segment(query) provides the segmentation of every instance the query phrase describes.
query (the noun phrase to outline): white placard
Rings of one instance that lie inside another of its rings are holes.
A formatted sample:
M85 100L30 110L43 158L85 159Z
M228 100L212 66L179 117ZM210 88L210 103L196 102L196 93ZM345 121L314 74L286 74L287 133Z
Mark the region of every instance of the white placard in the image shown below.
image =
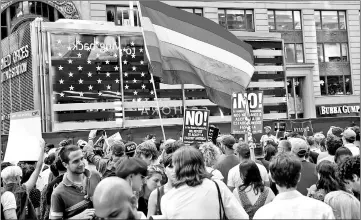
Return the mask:
M40 112L37 110L33 111L29 111L13 113L10 116L10 123L9 136L6 150L5 155L4 162L34 161L38 161L38 158L40 154L40 139L42 138L41 129L41 125Z

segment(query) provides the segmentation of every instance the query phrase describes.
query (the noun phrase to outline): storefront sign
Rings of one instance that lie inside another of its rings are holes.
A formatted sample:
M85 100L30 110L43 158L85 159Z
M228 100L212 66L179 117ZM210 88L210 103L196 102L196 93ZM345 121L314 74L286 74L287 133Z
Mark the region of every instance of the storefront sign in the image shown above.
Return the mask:
M313 128L311 120L307 121L300 122L298 121L291 121L291 128L293 132L296 132L300 134L301 135L306 134L308 136L312 136L314 132L313 133Z
M26 45L22 47L5 56L1 59L1 71L3 75L2 79L2 83L3 82L9 79L24 73L27 72L27 61L21 62L20 64L20 62L29 57L29 47L30 46Z
M188 144L203 143L208 141L208 137L209 117L209 110L197 109L186 109L185 112L184 116L183 133L183 143Z
M263 91L258 92L251 92L247 94L240 93L236 94L233 94L232 99L232 120L231 129L233 134L243 134L247 133L247 122L246 118L248 106L249 108L249 113L251 128L253 134L262 133L263 121Z
M344 106L331 106L333 107L320 106L320 114L323 115L341 114L359 113L360 111L360 105L356 105L352 106L342 105Z

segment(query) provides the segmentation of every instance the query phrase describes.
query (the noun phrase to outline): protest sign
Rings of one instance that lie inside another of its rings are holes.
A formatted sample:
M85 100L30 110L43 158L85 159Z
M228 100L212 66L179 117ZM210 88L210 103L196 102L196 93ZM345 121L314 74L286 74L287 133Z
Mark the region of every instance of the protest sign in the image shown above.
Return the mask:
M119 132L116 133L111 136L107 138L105 138L106 147L105 145L103 148L104 152L110 152L111 149L109 148L115 143L113 142L122 140L122 138Z
M291 121L291 128L293 132L296 132L300 134L301 135L306 134L306 136L312 136L313 134L313 129L311 120L307 120L309 121L302 121L304 122L296 121Z
M286 122L282 122L278 121L280 122L275 122L274 125L274 130L276 133L277 129L279 132L285 132L286 130Z
M209 142L213 142L215 145L219 134L219 129L214 126L209 126L208 136L208 140Z
M247 94L239 93L234 93L232 96L232 119L231 130L233 134L247 134L247 124L246 117L248 113L250 120L252 134L262 133L263 125L263 91L252 91ZM249 107L249 113L246 112Z
M183 129L183 142L186 144L190 144L188 145L199 143L203 143L208 141L208 137L209 117L209 110L201 109L186 109L185 112L184 116Z
M36 110L37 111L27 111L23 112L11 113L10 118L10 122L9 137L5 154L4 162L34 161L37 161L40 154L40 139L42 138L41 129L41 125L40 112Z

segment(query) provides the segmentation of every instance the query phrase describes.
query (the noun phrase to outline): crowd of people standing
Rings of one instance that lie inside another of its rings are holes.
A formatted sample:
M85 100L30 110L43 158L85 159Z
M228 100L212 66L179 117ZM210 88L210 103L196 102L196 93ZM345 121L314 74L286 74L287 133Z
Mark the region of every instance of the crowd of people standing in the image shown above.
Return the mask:
M237 141L233 135L219 135L216 144L209 142L189 147L179 140L168 139L157 145L155 135L150 135L140 144L118 140L99 142L95 140L97 132L93 130L89 134L88 140L80 140L74 143L68 140L61 141L58 146L40 141L41 153L37 162L1 163L1 219L189 219L360 219L360 132L358 126L343 128L331 127L327 134L317 133L311 136L288 132L281 138L273 135L269 127L265 127L265 134L261 139L260 144L263 153L254 159L252 148L241 139Z

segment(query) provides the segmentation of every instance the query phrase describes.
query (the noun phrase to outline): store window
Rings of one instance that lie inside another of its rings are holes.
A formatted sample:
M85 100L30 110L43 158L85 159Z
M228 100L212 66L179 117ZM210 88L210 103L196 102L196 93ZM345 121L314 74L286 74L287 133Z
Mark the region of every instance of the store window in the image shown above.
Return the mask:
M117 25L121 25L119 26L126 25L130 25L130 10L129 6L112 6L108 5L106 6L107 16L107 21L109 22L113 22ZM134 6L132 10L133 10L134 22L134 26L140 26L140 20L138 10L136 6Z
M300 11L290 11L272 10L268 10L268 17L269 29L272 30L300 30L302 29L301 22L301 15Z
M21 24L34 20L34 15L38 15L40 17L44 18L45 21L53 22L64 17L59 11L52 6L40 1L20 1L11 5L7 8L1 13L1 39L3 39L9 35L10 33L15 31L19 28ZM5 13L9 13L9 20Z
M197 14L195 15L203 16L203 9L199 8L178 8L181 9L190 13Z
M316 29L321 30L346 30L346 12L344 11L315 11L315 21Z
M218 9L218 14L219 24L229 30L239 30L250 31L254 31L254 21L253 10L249 10L231 9Z
M349 61L348 56L348 44L346 43L318 43L317 46L318 58L319 62L345 62Z
M304 63L304 57L303 48L303 44L285 44L286 56L286 63L292 64L293 63Z
M349 75L333 75L327 76L329 75L325 76L320 76L320 81L321 95L351 95L352 93L352 89L351 76Z

